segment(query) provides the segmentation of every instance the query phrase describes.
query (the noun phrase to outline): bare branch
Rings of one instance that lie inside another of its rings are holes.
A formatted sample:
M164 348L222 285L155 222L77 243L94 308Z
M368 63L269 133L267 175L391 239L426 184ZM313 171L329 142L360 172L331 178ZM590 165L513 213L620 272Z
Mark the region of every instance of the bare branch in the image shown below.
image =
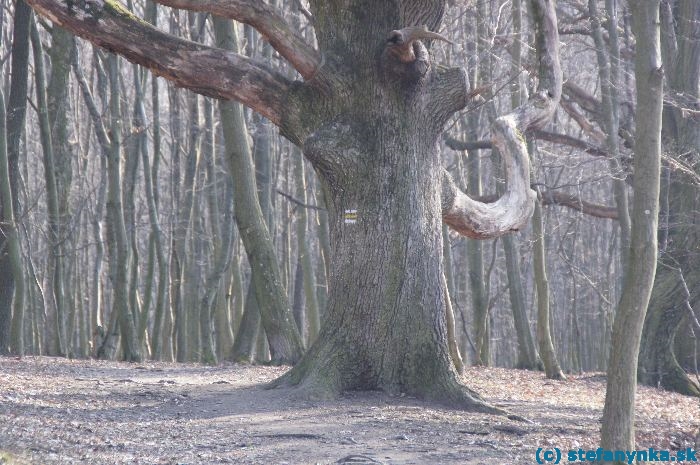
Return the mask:
M484 149L492 149L492 144L490 140L466 141L459 140L450 136L445 135L445 144L451 149L457 151L464 151Z
M606 135L601 131L591 122L569 101L562 99L560 103L562 107L571 118L591 137L599 144L604 144L606 140Z
M602 103L594 96L570 80L563 84L563 93L580 105L583 109L597 117L601 114Z
M292 203L298 206L303 208L321 211L326 211L325 207L322 207L304 202L285 192L277 188L276 192L283 197Z
M27 0L29 4L40 14L51 20L55 24L95 44L149 69L155 74L171 81L177 85L207 96L241 102L279 125L285 111L284 104L291 82L284 76L246 57L230 52L205 46L164 33L134 15L115 0L84 0L79 2L55 0Z
M272 47L276 50L307 80L312 79L317 72L321 62L321 57L318 51L306 43L304 39L289 26L280 12L264 2L259 0L155 0L160 4L171 7L193 11L204 12L231 19L250 25L263 35L269 42Z
M565 145L579 149L591 155L603 157L610 157L609 153L599 147L577 138L564 134L541 130L533 130L530 135L536 139L551 142L556 144ZM445 144L451 149L457 151L463 151L485 149L492 149L492 144L490 140L463 141L449 136L445 136Z
M606 151L597 146L580 139L564 134L551 132L542 130L533 131L533 135L536 139L551 142L556 144L565 145L579 149L584 152L591 155L601 157L610 157L610 154Z
M542 200L542 205L554 205L565 206L572 209L593 217L618 220L618 211L616 207L611 207L592 203L582 199L578 196L557 191L547 190L541 190L540 193Z

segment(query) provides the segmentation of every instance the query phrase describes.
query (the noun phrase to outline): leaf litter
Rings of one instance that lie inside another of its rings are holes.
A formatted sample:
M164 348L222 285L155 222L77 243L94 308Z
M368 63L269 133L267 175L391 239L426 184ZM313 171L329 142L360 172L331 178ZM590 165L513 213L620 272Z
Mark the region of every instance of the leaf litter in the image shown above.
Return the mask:
M313 402L297 400L290 390L266 390L263 385L284 373L288 368L224 364L216 367L198 365L150 362L139 364L43 357L0 358L0 465L9 464L322 464L345 463L420 464L533 464L537 448L594 449L598 447L606 377L598 372L569 376L567 381L550 381L541 372L479 367L468 368L464 375L465 383L493 403L528 421L516 421L503 417L459 411L405 396L393 397L377 392L349 392L335 401ZM697 399L642 386L638 388L635 425L638 450L648 448L676 450L695 446L700 424L700 403Z

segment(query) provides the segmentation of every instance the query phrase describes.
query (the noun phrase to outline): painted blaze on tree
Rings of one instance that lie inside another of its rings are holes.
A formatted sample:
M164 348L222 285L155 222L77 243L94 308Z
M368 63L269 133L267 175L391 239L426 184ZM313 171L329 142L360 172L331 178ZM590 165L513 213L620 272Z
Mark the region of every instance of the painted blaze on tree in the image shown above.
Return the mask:
M92 0L71 4L55 0L29 0L36 10L80 36L123 55L180 85L208 95L238 100L271 119L288 139L299 145L321 179L329 208L332 252L328 305L320 336L296 366L274 384L295 386L311 398L329 398L348 389L380 389L390 393L404 393L476 410L497 412L461 383L448 351L441 229L443 222L465 236L488 239L520 228L531 215L535 194L529 189L529 164L523 133L548 122L557 104L561 88L556 21L552 0L531 0L539 65L539 90L530 102L496 121L492 128L493 142L505 159L508 183L504 196L492 205L475 202L458 189L444 168L438 142L447 119L467 105L470 89L464 70L436 65L429 52L432 40L448 40L437 33L446 7L446 0L309 0L319 49L310 48L271 6L254 0L197 1L187 0L159 0L161 4L220 15L250 24L267 37L273 47L299 71L305 81L292 82L261 64L242 56L181 40L151 28L109 1ZM345 211L356 211L355 221L345 221Z

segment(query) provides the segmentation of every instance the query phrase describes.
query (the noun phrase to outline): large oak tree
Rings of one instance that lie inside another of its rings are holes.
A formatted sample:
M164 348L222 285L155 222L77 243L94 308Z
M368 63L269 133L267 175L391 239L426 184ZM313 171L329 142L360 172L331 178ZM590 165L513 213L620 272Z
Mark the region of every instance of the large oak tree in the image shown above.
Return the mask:
M495 121L492 127L492 142L505 159L508 186L502 197L490 205L472 200L459 189L444 168L438 142L446 122L469 103L471 89L464 69L435 64L429 51L434 42L446 39L438 34L447 0L309 0L318 49L312 47L286 23L281 13L260 0L158 0L162 5L209 13L246 23L258 30L285 60L299 72L303 80L293 81L264 64L237 54L177 38L157 30L128 11L115 0L28 0L35 10L59 26L147 68L181 86L209 96L240 101L277 125L284 136L301 147L322 181L329 212L332 251L327 310L319 337L297 365L278 381L276 385L294 385L307 396L326 399L348 389L379 389L392 393L404 393L482 411L496 411L460 382L448 349L441 228L443 221L460 234L474 238L492 238L521 228L532 213L535 195L529 186L529 163L524 134L547 124L557 106L562 88L554 0L531 0L539 79L538 88L529 102ZM356 220L346 220L346 212L356 212Z

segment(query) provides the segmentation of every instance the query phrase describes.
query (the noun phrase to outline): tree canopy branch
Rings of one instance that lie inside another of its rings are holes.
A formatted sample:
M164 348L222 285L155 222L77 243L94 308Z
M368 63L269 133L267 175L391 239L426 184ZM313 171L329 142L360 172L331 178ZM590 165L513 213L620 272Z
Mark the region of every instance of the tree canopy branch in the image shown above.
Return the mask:
M313 78L317 72L321 62L321 58L319 52L309 45L305 41L298 33L291 28L277 9L259 0L155 0L160 4L171 7L193 11L204 12L231 19L250 25L263 35L274 49L283 57L307 80Z
M55 24L110 51L120 54L130 61L148 68L155 74L171 81L179 86L210 97L239 101L261 114L277 125L281 123L287 93L291 83L286 77L253 60L235 53L209 47L164 33L134 15L116 0L86 0L80 1L58 0L26 0L41 15L49 19Z

